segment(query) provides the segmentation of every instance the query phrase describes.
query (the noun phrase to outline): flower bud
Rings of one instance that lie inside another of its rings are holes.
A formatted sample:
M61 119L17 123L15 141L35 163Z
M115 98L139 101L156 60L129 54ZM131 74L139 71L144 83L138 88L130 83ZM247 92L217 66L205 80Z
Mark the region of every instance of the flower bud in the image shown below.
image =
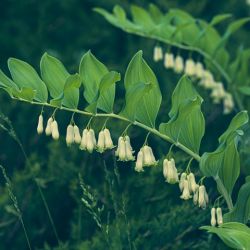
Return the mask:
M100 153L104 152L105 148L105 135L103 130L99 132L97 145L97 149Z
M118 156L120 161L126 161L126 148L124 139L122 138L121 142L120 140L119 149L119 154Z
M155 46L154 49L153 59L156 63L157 62L163 59L163 55L162 48L159 46Z
M106 127L104 130L105 144L105 149L112 149L114 147L113 142L111 137L110 132Z
M193 60L192 59L188 59L186 60L185 69L185 74L187 74L189 76L193 76L195 73L195 64Z
M175 59L174 65L174 69L176 73L180 73L183 72L184 68L184 64L183 59L181 56L177 55Z
M187 178L189 185L190 192L195 193L197 186L195 179L195 177L193 173L190 173L187 177Z
M215 227L217 222L216 221L216 209L213 207L211 210L211 226Z
M82 135L80 146L79 148L82 150L86 150L87 146L87 138L88 130L86 129L84 129Z
M175 66L174 57L172 53L165 53L164 60L164 64L165 68L173 68Z
M74 129L72 125L70 123L67 128L66 135L66 142L69 147L74 141Z
M183 191L184 186L184 182L187 178L187 175L184 171L181 175L179 183L179 187L181 192Z
M142 148L143 156L143 165L146 166L155 166L157 163L153 154L151 147L150 147L146 145Z
M181 196L179 197L182 199L187 200L191 198L192 196L190 194L189 189L189 185L187 180L184 180L183 183L183 192Z
M46 127L45 132L47 136L50 136L52 132L52 127L51 127L53 120L53 119L54 118L50 117L47 122L47 123Z
M41 113L39 116L37 128L37 132L38 134L42 134L43 132L43 117Z
M81 142L81 137L79 129L77 125L74 125L74 141L76 144L80 144Z
M143 172L144 171L143 168L143 152L140 150L137 155L137 157L135 167L135 171L139 172Z
M58 125L56 120L54 120L51 125L51 131L52 137L54 140L58 140L59 138L59 134Z
M197 78L202 78L204 73L204 69L202 63L198 62L195 64L195 74Z
M223 224L223 220L222 211L220 207L219 206L216 210L217 220L217 222L219 226Z
M126 156L126 160L129 161L131 160L132 161L135 159L133 155L133 151L131 146L129 137L127 136L125 136L125 142Z
M87 143L86 147L89 153L92 153L96 145L96 143L95 134L93 129L89 129L89 130L87 134Z
M207 205L208 201L208 196L206 192L206 189L204 185L200 185L202 186L199 186L199 190L198 201L199 207L202 207L200 208L205 209Z
M174 184L178 182L179 180L178 174L177 170L175 166L175 162L173 158L169 161L168 167L168 171L167 182L171 184Z

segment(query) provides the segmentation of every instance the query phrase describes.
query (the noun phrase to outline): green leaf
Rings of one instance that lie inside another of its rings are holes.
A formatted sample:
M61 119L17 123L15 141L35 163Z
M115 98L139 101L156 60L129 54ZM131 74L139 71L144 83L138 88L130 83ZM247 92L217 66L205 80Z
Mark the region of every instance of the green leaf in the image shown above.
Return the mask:
M209 24L209 25L214 26L218 24L227 19L232 17L232 14L220 14L215 16L214 16Z
M212 233L217 234L218 238L219 236L223 242L228 246L235 249L250 249L250 228L245 225L240 223L233 222L229 223L225 223L220 226L221 227L204 226L199 229L206 230L210 233Z
M17 90L13 89L12 92L14 96L24 100L31 101L35 98L36 92L37 91L30 89L32 88L24 88L26 87L22 88L21 90Z
M163 14L159 8L155 5L151 3L149 5L149 13L153 21L158 24L159 23L163 20Z
M234 221L243 223L247 223L250 218L250 182L246 180L246 184L242 185L239 191L236 203L232 211L224 215L224 220L227 221ZM250 176L247 177L250 178Z
M47 88L46 87L45 83L41 80L39 76L33 67L27 63L18 59L12 58L11 57L8 61L8 66L13 80L20 89L24 88L29 89L29 88L36 92L34 99L40 102L47 102L48 96Z
M250 96L250 87L246 86L241 86L236 89L240 92L240 93L245 95Z
M66 80L69 75L69 74L62 63L56 58L52 56L45 52L41 59L40 64L41 75L43 80L46 84L52 98L56 98L62 94Z
M204 153L201 158L200 165L201 170L205 176L214 176L215 180L219 178L222 182L228 193L231 194L235 183L239 175L240 169L240 165L239 154L237 150L238 138L243 135L242 131L240 130L248 120L248 116L246 112L242 111L235 116L232 120L227 130L220 136L219 141L219 145L217 149L213 152L209 153ZM221 192L223 190L218 190Z
M140 83L147 85L149 84L152 85L150 91L147 91L139 101L138 106L136 106L136 113L135 118L140 122L151 127L155 127L155 122L161 103L162 96L158 84L158 82L155 75L151 69L145 61L142 56L142 51L138 51L134 56L130 62L127 68L124 81L125 81L126 96L128 92L133 88ZM128 101L127 96L126 99L126 105L128 105ZM135 106L132 108L135 109Z
M102 77L109 72L105 65L98 60L89 50L88 52L84 54L82 58L80 63L79 72L84 88L84 96L88 103L90 104L96 101L98 97L99 88Z
M194 100L198 97L200 97L198 93L194 87L193 86L192 82L189 77L188 77L184 75L179 81L176 87L173 92L172 97L172 104L171 109L169 113L169 117L171 118L177 115L180 105L189 103L189 102Z
M167 135L172 138L174 142L178 142L181 143L193 151L197 153L199 152L200 144L202 138L204 134L205 128L205 123L203 115L201 111L201 106L202 100L198 96L196 99L185 103L186 102L180 103L178 111L171 119L168 123L162 123L159 128L160 132Z
M121 77L120 74L114 71L112 71L103 76L100 83L99 96L97 102L97 108L101 109L103 111L108 113L112 113L113 112L113 108L115 97L115 88L116 90L115 83L119 81L120 81Z
M113 12L114 14L121 23L123 23L126 19L126 13L122 7L118 5L115 5L113 9Z

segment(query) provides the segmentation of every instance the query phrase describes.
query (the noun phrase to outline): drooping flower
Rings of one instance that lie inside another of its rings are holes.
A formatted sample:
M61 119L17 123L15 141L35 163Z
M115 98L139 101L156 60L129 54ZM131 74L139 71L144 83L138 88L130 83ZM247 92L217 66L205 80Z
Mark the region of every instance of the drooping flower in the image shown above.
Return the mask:
M197 189L197 185L195 179L195 177L193 173L191 173L187 175L187 179L189 184L189 188L191 193L195 193Z
M187 175L184 171L181 175L179 183L179 187L181 192L183 191L184 185L184 181L187 180Z
M73 129L74 133L74 141L76 144L80 144L81 142L81 137L79 129L77 125L74 125Z
M178 174L177 170L175 166L175 162L173 158L172 157L169 161L166 159L164 160L163 165L163 173L166 180L166 182L171 183L169 184L174 184L178 182L179 180Z
M96 146L96 142L95 133L93 129L89 129L86 136L86 148L89 153L92 153Z
M216 220L216 209L213 207L211 210L211 226L215 227L217 223Z
M86 150L87 148L87 139L88 129L85 128L83 131L81 140L80 147L78 147L82 150Z
M105 128L104 131L105 145L105 149L112 149L114 147L113 143L109 129Z
M51 125L51 131L52 137L54 140L58 140L60 135L59 132L58 128L58 124L56 120L54 119Z
M196 71L195 67L195 64L193 60L191 59L187 59L185 65L185 74L189 75L187 76L191 76L195 75L195 69Z
M143 154L142 150L140 150L137 155L137 157L135 167L135 171L139 172L143 172L144 171L143 168Z
M105 137L104 132L102 129L99 133L97 143L97 151L101 153L105 151Z
M184 69L184 65L183 58L179 55L177 55L174 62L174 71L177 73L182 73Z
M153 59L156 63L157 62L163 59L163 55L162 48L159 46L155 46L154 48Z
M203 76L200 82L200 85L204 87L206 89L213 89L216 85L216 84L213 77L212 73L208 70L204 70L203 72Z
M217 222L219 226L223 224L223 221L222 210L219 206L216 210Z
M38 134L42 134L44 129L43 126L43 117L41 113L39 116L37 128L37 132Z
M208 203L208 195L206 191L206 189L204 185L200 185L198 191L199 189L198 196L198 203L199 207L202 207L200 208L205 209Z
M234 108L234 103L232 95L230 93L226 93L224 98L223 101L223 105L224 107L223 112L224 114L228 114L231 113Z
M157 161L156 161L153 153L152 148L146 145L141 149L143 153L143 165L146 166L153 166L157 165Z
M67 128L66 135L66 142L67 146L70 146L74 141L74 128L70 123Z
M134 161L135 159L135 157L133 155L134 152L131 145L129 136L126 135L125 138L125 143L126 155L127 161Z
M190 195L189 186L189 184L187 180L184 180L183 183L183 192L181 196L179 197L182 199L187 200L193 197Z
M195 73L196 77L201 79L202 78L204 73L204 69L202 63L198 62L195 64Z
M213 98L213 102L215 103L219 103L221 99L222 100L225 96L226 94L223 84L220 82L216 84L216 87L215 85L212 91L211 96Z
M120 136L118 140L118 146L116 151L115 154L119 159L121 161L133 161L134 159L133 153L135 152L133 150L130 143L130 139L129 136L124 136L126 137Z
M54 118L50 117L47 122L46 129L45 130L45 134L48 136L50 136L52 132L52 125L51 127L53 120L53 119Z
M174 68L175 64L174 59L174 55L171 53L167 53L169 52L165 53L164 58L164 67L168 69L169 68Z

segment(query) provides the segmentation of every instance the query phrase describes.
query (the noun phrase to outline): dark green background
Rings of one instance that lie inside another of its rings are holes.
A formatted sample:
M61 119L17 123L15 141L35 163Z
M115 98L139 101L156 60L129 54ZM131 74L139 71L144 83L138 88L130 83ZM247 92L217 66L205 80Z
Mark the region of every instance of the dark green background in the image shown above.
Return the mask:
M160 167L148 170L141 174L135 173L131 163L125 164L118 163L119 183L114 171L113 151L102 155L96 153L90 154L80 151L75 147L67 148L64 139L65 129L70 119L70 113L58 111L57 117L62 135L60 141L55 142L48 138L36 134L37 119L40 111L38 107L10 100L6 93L0 92L0 111L9 117L17 134L21 141L31 164L27 163L17 143L4 131L0 129L0 164L4 166L12 181L14 192L17 198L33 249L59 249L43 203L32 176L39 178L59 236L64 245L64 249L129 249L128 230L132 249L223 249L218 239L198 230L201 225L209 224L209 210L202 211L193 207L192 202L181 202L178 187L165 184ZM149 1L47 0L40 1L28 0L0 0L0 68L7 72L7 58L16 57L28 62L38 69L41 56L46 51L61 59L71 73L77 72L81 55L90 49L110 69L119 71L123 76L130 58L139 50L143 50L146 59L157 75L163 95L163 102L158 121L166 121L170 103L170 97L178 77L152 61L153 41L127 34L111 26L100 16L92 11L93 7L99 6L111 10L116 3L128 9L130 4L136 4L146 7ZM152 1L164 10L175 7L185 10L196 17L209 21L215 14L226 13L233 13L233 18L250 16L250 7L243 1L217 1L201 0L186 1ZM13 206L4 187L4 180L1 178L0 201L0 250L22 250L27 249L24 233L17 217L13 212ZM222 107L212 105L207 93L200 91L205 100L203 107L206 119L206 135L203 141L202 151L215 149L217 138L227 126L233 115L221 116ZM103 235L80 201L82 193L79 185L78 172L82 175L85 183L91 186L91 192L95 193L99 206L105 205L102 219L105 225L109 214L110 234L110 248L106 244ZM231 38L228 48L233 56L239 45L249 46L249 25L246 25ZM152 136L149 139L158 159L168 152L169 145ZM134 148L138 150L144 140L146 133L139 128L133 128L129 131ZM108 124L116 141L126 124L109 120ZM121 105L124 93L121 81L118 85L116 103ZM178 161L178 167L184 169L183 161L186 157L181 152L175 151ZM217 198L213 181L207 180L206 184L211 187L209 191L212 199ZM87 124L87 118L76 116L77 124L82 128ZM96 119L94 126L97 132L104 122ZM244 159L243 170L247 171L248 160ZM53 110L45 109L45 117L49 116ZM217 27L223 31L227 21ZM192 164L193 171L197 173L197 165ZM126 208L126 218L123 213L123 203ZM105 171L104 161L107 167Z

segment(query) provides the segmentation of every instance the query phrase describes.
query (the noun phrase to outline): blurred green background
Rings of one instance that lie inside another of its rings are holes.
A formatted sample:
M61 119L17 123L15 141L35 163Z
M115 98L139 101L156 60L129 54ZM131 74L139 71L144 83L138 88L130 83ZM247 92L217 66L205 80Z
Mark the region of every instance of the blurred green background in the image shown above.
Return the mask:
M141 174L135 173L132 163L115 165L113 151L102 155L96 153L90 154L80 151L75 147L67 148L64 138L66 127L70 120L71 114L61 111L57 113L62 138L57 142L43 136L38 136L36 132L37 119L40 111L38 107L10 100L7 94L0 91L0 111L10 119L28 157L27 161L19 146L4 130L0 130L0 164L4 166L13 186L28 234L33 249L193 249L224 249L217 238L198 230L201 225L209 224L209 210L202 211L194 207L191 202L181 202L178 187L165 184L160 167L148 170ZM7 58L14 57L25 60L38 69L41 56L46 51L59 58L71 73L77 72L81 55L90 49L110 69L119 71L123 76L130 58L140 49L144 51L144 56L157 75L163 95L163 102L158 121L166 121L170 103L170 96L179 77L164 69L161 64L155 64L152 59L152 51L156 42L127 34L111 26L100 16L92 11L92 7L101 7L111 10L116 3L128 9L130 4L137 4L144 7L148 5L149 1L79 0L45 0L41 1L29 0L0 0L1 13L0 18L0 68L7 72ZM232 13L234 18L247 17L250 13L250 7L245 1L227 0L218 1L200 0L182 1L160 0L151 2L166 11L170 8L180 8L199 18L210 20L215 14ZM0 201L0 250L28 250L24 233L4 185L5 181L1 176ZM201 151L212 150L216 147L217 138L227 126L233 115L221 116L222 107L212 105L207 93L201 92L205 100L203 107L206 119L206 134ZM95 208L104 207L101 217L104 232L108 223L110 239L109 247L105 240L104 233L98 228L81 201L82 193L79 183L78 173L81 173L85 184L90 186L89 191L96 197L97 203ZM235 34L228 45L228 49L234 56L237 47L243 44L248 48L250 44L248 24ZM152 136L149 139L158 159L168 152L169 145ZM132 127L129 132L134 147L137 151L144 141L145 131ZM62 243L60 248L34 178L38 180L52 216L59 239ZM108 126L112 132L112 136L116 140L127 124L109 121ZM178 167L184 169L185 155L175 150ZM116 103L121 104L123 100L123 89L121 81L118 85ZM217 197L213 181L208 180L209 192L212 199ZM84 128L88 121L85 117L75 116L79 127ZM94 126L97 131L102 127L103 121L95 119ZM51 116L52 110L45 108L45 117ZM248 161L244 159L243 169L246 173ZM224 30L226 22L218 26L220 30ZM195 173L197 168L194 162L192 169Z

